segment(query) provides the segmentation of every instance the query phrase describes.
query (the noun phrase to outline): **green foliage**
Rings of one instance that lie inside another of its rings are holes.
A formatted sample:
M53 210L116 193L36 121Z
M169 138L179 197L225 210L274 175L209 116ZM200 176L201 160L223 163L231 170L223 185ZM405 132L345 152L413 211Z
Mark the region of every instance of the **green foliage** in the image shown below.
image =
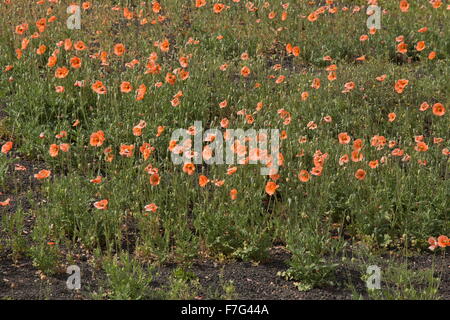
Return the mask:
M19 207L14 213L5 213L1 216L1 220L0 229L5 235L1 242L5 242L3 250L10 249L11 251L11 256L14 261L17 261L26 254L28 249L26 240L23 233L24 229L24 222L25 214L22 208Z
M319 286L333 285L334 276L338 264L331 262L333 258L332 254L336 254L340 251L341 247L339 243L335 243L337 240L330 239L327 228L320 224L318 220L311 221L312 218L304 218L302 222L302 228L298 226L291 228L287 240L287 247L292 254L289 264L289 269L283 272L279 272L279 275L289 280L295 280L296 287L301 291L306 291Z
M135 258L125 253L109 259L105 261L103 265L107 278L107 282L106 284L108 289L107 294L108 298L120 300L128 300L149 299L157 297L150 285L152 281L154 269L150 266L142 266Z
M166 299L173 300L191 300L195 298L201 288L199 281L196 275L193 273L180 267L173 270L170 276L168 281Z

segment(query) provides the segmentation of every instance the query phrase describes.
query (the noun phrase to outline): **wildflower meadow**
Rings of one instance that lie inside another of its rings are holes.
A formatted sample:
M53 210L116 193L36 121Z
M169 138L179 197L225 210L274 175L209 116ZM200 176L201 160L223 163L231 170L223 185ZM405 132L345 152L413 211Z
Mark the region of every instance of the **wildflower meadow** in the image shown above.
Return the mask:
M450 299L450 283L448 250L450 231L449 103L450 81L450 2L438 0L265 0L107 0L75 1L53 0L0 0L0 299L152 299L185 300L267 299L278 300L328 299Z

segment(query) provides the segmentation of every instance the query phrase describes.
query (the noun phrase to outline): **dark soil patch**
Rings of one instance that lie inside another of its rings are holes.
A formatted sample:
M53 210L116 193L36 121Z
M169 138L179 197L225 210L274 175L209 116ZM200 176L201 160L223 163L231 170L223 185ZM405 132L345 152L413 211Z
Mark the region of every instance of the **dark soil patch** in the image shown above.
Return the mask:
M63 272L57 274L53 276L45 276L33 266L31 259L24 258L15 263L8 257L7 253L0 253L0 299L29 300L45 299L60 300L84 299L88 298L92 283L97 283L96 273L92 271L94 269L85 262L77 262L82 271L82 279L85 288L80 292L67 289L66 282L69 275Z
M350 283L365 297L365 285L361 278L361 273L349 265L340 267L335 275L336 285L332 287L316 288L306 292L299 292L291 281L287 281L277 275L277 272L287 270L286 262L289 258L289 254L284 248L276 247L271 249L269 261L256 265L251 263L238 261L221 264L209 259L196 261L189 270L198 277L201 287L198 299L218 299L223 293L223 284L233 280L235 291L234 298L242 300L340 300L352 298L352 293L346 285ZM28 257L15 264L4 252L0 257L0 299L57 299L92 299L92 293L98 292L99 287L104 285L105 273L94 268L84 258L75 263L81 267L82 287L80 292L68 290L66 286L66 281L69 276L62 271L54 276L44 276L34 267ZM450 258L443 260L439 259L435 261L436 270L444 271L441 281L440 292L441 297L446 300L450 299L450 277L448 272ZM152 285L155 289L166 290L169 285L169 278L177 264L166 264L156 269L156 275ZM423 255L409 259L410 267L415 270L430 268L433 260L433 255Z
M33 195L33 200L39 201L41 198L39 191L40 182L34 178L34 174L40 170L45 168L45 166L42 162L36 161L32 161L25 159L16 153L12 151L8 154L9 159L13 159L12 163L10 163L6 174L7 178L2 189L1 199L11 198L11 205L5 208L7 212L15 212L18 206L25 210L29 210L31 207L27 194L31 191ZM18 166L25 170L17 170ZM0 210L0 217L3 211L5 210Z

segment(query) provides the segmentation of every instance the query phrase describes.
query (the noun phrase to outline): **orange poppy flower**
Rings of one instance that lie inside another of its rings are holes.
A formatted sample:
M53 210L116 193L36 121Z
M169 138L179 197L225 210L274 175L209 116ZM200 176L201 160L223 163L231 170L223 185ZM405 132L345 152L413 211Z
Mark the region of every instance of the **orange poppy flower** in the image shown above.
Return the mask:
M66 67L60 67L59 69L58 67L55 73L55 77L58 78L64 78L68 75L69 71Z
M378 167L379 165L379 161L377 160L371 160L373 161L369 161L369 164L368 162L370 168L374 169Z
M363 169L358 169L355 173L355 177L359 180L361 180L365 179L366 173Z
M198 8L202 7L206 5L206 0L196 0L196 7Z
M189 72L183 69L181 69L178 73L180 79L184 81L185 80L189 78L190 74Z
M37 54L40 55L44 54L46 52L47 48L45 45L40 45L36 51Z
M11 150L13 146L13 142L9 141L4 144L3 145L1 149L1 152L5 154L6 154Z
M144 207L144 210L148 212L152 212L155 213L157 211L158 207L156 204L152 203L149 204Z
M81 67L81 59L77 57L72 57L70 60L71 67L77 69Z
M419 152L426 152L428 149L428 145L425 143L421 141L418 141L414 149Z
M109 203L107 199L103 199L103 200L98 201L94 203L94 207L100 210L104 210L108 209L108 203Z
M203 188L204 187L209 183L209 179L205 176L204 175L200 175L199 178L198 183L199 181L199 186Z
M97 81L92 84L92 90L98 94L106 94L107 91L105 86L104 85L101 81Z
M357 150L353 150L351 154L351 158L353 162L359 162L363 160L364 158L363 154L359 151Z
M217 14L223 11L225 7L225 5L220 3L215 3L217 4L214 4L213 8L213 12Z
M438 246L443 247L450 246L450 241L448 237L443 235L439 236L437 240L438 244Z
M122 156L127 157L129 158L133 156L134 146L135 145L129 145L121 144L119 154Z
M27 38L23 38L21 42L21 49L24 50L27 48L30 40Z
M423 27L418 30L419 33L423 33L428 31L428 28L427 27Z
M91 3L89 2L83 2L82 4L82 8L85 10L89 10L87 9L91 8Z
M285 49L288 54L291 54L292 52L292 50L293 48L291 43L287 43L289 44L286 44Z
M328 77L327 75L327 79L330 81L332 81L336 80L337 76L336 77L336 72L329 72Z
M314 78L312 82L311 87L315 89L319 89L321 85L321 82L319 78Z
M158 173L155 173L150 176L150 183L152 186L156 186L160 184L160 177Z
M401 0L399 6L400 4L400 10L403 12L408 12L409 6L409 4L407 0Z
M109 154L105 154L105 161L108 162L112 162L114 158L114 155L111 153L107 153Z
M397 45L397 52L404 54L408 51L407 50L408 45L406 43L402 42Z
M136 91L136 101L140 101L143 100L147 91L147 88L145 84L141 84Z
M225 181L226 180L213 180L210 182L214 183L215 186L220 187L224 185Z
M143 155L144 160L147 160L155 149L156 148L152 147L149 143L144 143L141 145L139 149L140 151Z
M97 184L101 183L103 178L101 177L103 176L98 176L94 179L91 179L90 182L96 184Z
M187 173L189 175L193 175L195 172L195 165L192 163L185 163L183 166L183 172Z
M308 129L313 130L317 129L317 125L314 121L310 121L306 126Z
M399 79L395 84L394 88L396 92L400 94L401 93L403 92L405 87L408 85L409 81L410 80L403 79Z
M55 144L51 144L49 149L49 153L51 157L57 157L57 156L59 152L59 147Z
M351 91L355 88L355 84L352 80L351 82L348 82L344 84L344 91L343 89L342 93L347 93Z
M233 174L237 171L237 167L230 167L232 168L228 168L227 171L227 175L231 175Z
M430 106L427 102L423 102L420 106L419 109L421 112L422 110L422 112L427 110Z
M36 26L39 32L42 33L44 32L46 27L47 21L47 19L46 18L42 18L40 19L36 22Z
M427 241L430 245L428 248L428 249L433 251L438 247L438 243L436 239L433 237L429 237Z
M248 77L249 76L251 72L250 69L246 66L244 66L241 70L241 75L245 77Z
M317 176L321 176L323 171L323 167L321 166L316 166L312 168L310 172L311 174L312 175Z
M83 41L77 41L74 45L75 50L79 51L83 51L83 50L87 49L87 47L84 43Z
M127 82L125 81L121 83L120 87L120 91L123 93L128 93L132 91L132 86L130 82Z
M362 149L363 143L362 139L355 139L353 143L353 148L354 150L359 151Z
M159 45L160 50L163 52L168 52L170 48L170 44L168 40L169 39L164 39Z
M308 182L310 178L310 176L307 170L301 170L298 175L298 179L302 182Z
M423 51L426 47L425 42L423 41L419 41L416 45L416 50L419 51Z
M437 116L443 116L445 114L446 110L444 106L440 103L437 103L433 105L432 110L433 114Z
M388 116L388 120L389 122L393 122L396 118L396 114L392 112L393 113L389 113Z
M4 207L10 205L10 203L11 199L9 198L4 201L0 202L0 206Z
M20 60L22 58L23 52L21 49L18 48L15 50L17 59Z
M350 137L346 132L343 132L338 134L338 139L340 144L346 144L350 143L351 138Z
M173 85L175 84L176 80L176 75L173 75L175 74L169 72L169 73L166 74L165 81L170 84Z
M309 20L307 21L313 22L317 20L318 18L318 13L317 15L314 11L313 13L309 14L307 18Z
M162 136L161 135L164 131L165 130L165 126L158 126L157 128L157 132L156 137Z
M123 10L123 15L127 20L131 20L133 17L133 12L132 12L127 8L125 7Z
M265 187L265 192L270 195L272 196L276 191L279 187L280 186L275 183L276 182L268 181Z
M302 92L301 97L302 101L306 101L308 99L309 95L309 93L305 91L306 92Z
M90 145L93 146L98 147L102 145L105 140L105 136L103 131L101 130L98 131L93 133L92 133L90 137Z
M259 101L261 102L258 102L255 109L257 110L255 111L258 111L262 110L264 104L262 103L264 102Z
M396 141L390 140L388 144L389 148L392 148L397 145Z
M119 43L114 46L114 54L116 54L118 56L122 56L125 52L125 46L123 44Z
M37 174L34 175L35 178L41 180L39 179L44 179L49 177L51 175L51 171L49 170L42 169L44 170L40 170Z
M152 1L152 11L155 13L159 13L161 9L161 6L159 2L157 1Z
M276 80L275 82L276 84L280 84L280 83L284 82L285 78L285 77L284 75L280 75Z
M21 24L17 26L16 25L15 32L20 35L21 35L25 33L28 29L28 24L26 23L22 23L24 24Z
M188 57L183 56L179 58L179 62L181 67L183 68L187 68L189 65L189 61Z
M391 154L394 156L402 156L404 155L404 151L403 150L399 148L394 148L396 149L392 150Z
M230 196L231 200L235 200L237 199L237 195L238 193L237 189L233 189L231 190L230 191Z
M73 45L73 43L71 39L65 39L64 42L64 49L67 51L71 50Z
M339 165L341 165L341 166L349 162L349 157L346 153L345 155L341 156L339 160Z
M432 2L431 0L432 7L435 9L439 8L442 4L442 0L433 0ZM450 10L450 5L448 5L447 10Z

